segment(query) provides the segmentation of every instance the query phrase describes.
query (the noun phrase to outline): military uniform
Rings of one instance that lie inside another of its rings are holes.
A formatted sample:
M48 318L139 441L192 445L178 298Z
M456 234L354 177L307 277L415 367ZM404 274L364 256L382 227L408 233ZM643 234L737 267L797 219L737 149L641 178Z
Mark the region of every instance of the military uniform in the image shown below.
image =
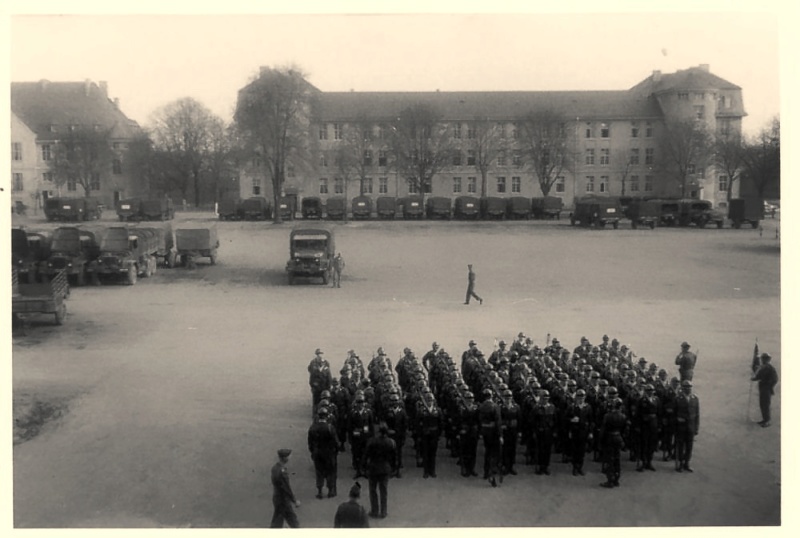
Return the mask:
M417 412L416 414L420 454L423 470L423 478L436 477L436 456L442 425L442 416L441 411L435 402L431 392L427 392L417 405Z
M485 400L478 406L478 413L481 430L481 434L483 438L485 454L484 463L484 479L490 480L493 486L496 486L496 477L499 473L499 463L502 438L502 421L500 408L492 399L490 389L485 389L484 394Z
M676 471L693 471L690 465L693 449L694 438L699 430L699 398L691 392L692 382L685 379L681 384L682 390L678 395L675 403L676 425Z
M308 446L314 465L317 491L317 498L321 499L323 483L328 487L328 497L335 497L337 493L337 460L339 448L338 438L334 426L327 421L328 413L321 410L320 417L310 428L308 432Z
M330 366L327 360L323 359L321 350L317 349L315 352L315 356L308 365L309 379L309 383L312 394L312 405L313 409L312 414L316 413L316 409L323 391L329 390L331 383L331 377Z
M771 363L771 357L765 353L761 357L762 365L755 374L751 380L758 381L759 397L759 403L762 416L762 421L758 423L764 427L770 426L771 416L771 399L774 394L774 388L778 382L778 376L777 372Z
M289 475L285 460L290 455L291 451L287 449L282 449L278 452L281 459L271 468L271 481L273 488L273 500L274 512L271 524L271 528L282 528L285 521L292 528L299 528L299 522L293 506L298 504L290 484Z
M363 396L358 394L349 414L348 427L348 433L352 456L352 465L355 471L355 476L365 476L364 463L364 452L367 443L373 432L374 417L372 409L366 403Z
M536 469L535 473L539 475L543 474L550 475L549 469L557 418L555 406L549 402L549 395L546 390L540 397L540 400L534 410L533 419L536 441Z
M592 436L593 422L593 411L591 406L585 402L585 391L578 389L582 392L579 392L574 403L568 409L566 415L569 434L570 458L573 470L573 475L584 474L583 468L587 446L587 443Z
M474 397L471 392L464 395L464 402L460 407L459 422L459 442L461 473L463 477L474 476L478 476L475 470L477 455L477 449L480 430L480 421L478 413L478 407L474 402Z
M645 389L645 395L638 401L637 415L640 430L639 453L639 465L636 471L641 471L644 469L655 471L652 462L653 456L657 448L659 436L659 429L661 410L661 404L655 393L654 387L647 385Z
M502 462L501 469L502 473L516 475L515 467L521 412L520 407L514 402L512 394L509 389L504 395L501 407L502 431L503 444L502 449Z
M601 435L603 440L604 462L604 471L608 480L601 485L608 488L613 487L618 487L621 474L621 460L620 455L621 451L624 446L624 437L627 426L627 418L622 411L620 402L616 399L616 403L612 404L613 408L605 415L601 431Z
M366 469L369 480L371 515L375 517L386 517L388 501L388 480L394 469L393 465L396 457L396 449L394 441L387 437L388 429L382 425L378 436L369 440L365 452L365 461Z
M690 346L685 341L682 345L682 351L676 357L675 364L679 366L680 381L689 380L690 382L693 378L693 374L697 360L697 355L689 350Z
M390 400L390 404L386 411L384 420L388 428L388 434L395 444L395 459L394 463L395 475L399 478L401 475L401 470L404 466L402 456L406 438L408 426L408 417L405 409L398 395L393 395Z

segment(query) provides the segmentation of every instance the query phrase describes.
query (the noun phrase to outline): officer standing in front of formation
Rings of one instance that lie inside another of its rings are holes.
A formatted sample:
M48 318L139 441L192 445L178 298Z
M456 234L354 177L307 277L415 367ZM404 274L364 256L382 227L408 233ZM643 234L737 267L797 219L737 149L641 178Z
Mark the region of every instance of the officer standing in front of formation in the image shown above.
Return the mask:
M573 476L581 475L585 474L583 469L587 447L587 443L592 439L593 423L593 411L590 405L585 402L586 393L584 389L577 389L574 402L569 407L566 414L570 448L570 458L572 465L572 472Z
M309 379L309 384L311 388L312 396L312 416L315 416L317 407L321 398L321 393L326 390L330 389L332 374L331 376L330 366L327 360L322 357L323 353L320 348L316 348L314 357L308 365Z
M615 397L610 401L611 409L604 415L603 424L600 434L603 440L604 464L604 468L607 479L601 486L607 488L619 487L619 482L621 474L621 461L620 453L624 446L623 440L627 424L627 418L622 411L622 399Z
M675 363L679 368L680 380L682 381L687 380L692 381L694 369L697 361L697 357L696 354L690 351L690 344L684 341L681 345L682 351L676 356Z
M298 528L299 524L297 516L294 510L295 507L300 507L300 503L295 497L290 484L289 473L287 467L291 453L291 449L280 449L278 452L279 461L272 467L271 474L271 481L273 488L273 500L274 512L271 524L271 528L282 528L285 521L292 528Z
M489 480L493 488L497 486L497 479L499 462L501 454L502 442L502 427L501 408L493 401L493 393L491 389L485 388L482 393L484 400L478 407L478 413L484 445L484 479Z
M761 361L761 365L753 377L751 381L758 381L759 397L759 401L762 419L758 424L764 427L769 427L771 423L771 399L774 394L774 388L778 382L778 376L777 372L771 363L771 356L767 353L763 353L760 357Z
M366 448L364 457L369 480L370 500L370 517L383 518L387 517L388 495L388 481L391 474L395 471L394 464L396 457L396 450L395 443L388 436L388 427L383 422L378 429L378 435L369 440Z
M361 487L360 483L356 482L351 488L349 494L349 500L339 505L334 520L334 528L369 528L369 522L366 511L358 502L360 497Z
M677 397L675 404L676 426L676 472L682 471L693 472L690 463L692 455L694 439L699 430L699 399L692 391L692 382L684 379L681 383L681 391Z
M339 448L338 437L334 425L329 422L329 413L327 407L321 407L318 412L318 419L311 426L308 433L308 445L314 465L317 491L316 498L323 499L322 488L324 482L327 487L327 496L331 498L337 496L337 460Z
M481 297L476 294L474 290L475 286L476 275L472 269L472 265L468 263L468 286L466 294L465 305L469 304L471 298L474 298L478 300L481 305L483 301Z

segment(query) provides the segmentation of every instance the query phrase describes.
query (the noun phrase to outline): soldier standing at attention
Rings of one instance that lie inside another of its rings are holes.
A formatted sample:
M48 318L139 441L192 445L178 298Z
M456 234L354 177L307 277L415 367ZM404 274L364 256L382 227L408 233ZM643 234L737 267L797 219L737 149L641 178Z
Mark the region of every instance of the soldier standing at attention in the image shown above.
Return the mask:
M312 417L315 412L320 400L322 392L330 389L332 377L328 361L322 357L323 353L320 348L316 348L314 357L308 365L309 379L309 383L312 393Z
M333 276L332 287L340 288L341 275L345 267L345 263L341 253L337 253L333 260Z
M484 401L478 406L478 414L484 445L484 478L490 481L492 487L497 487L496 475L499 475L499 467L503 440L502 435L502 423L501 408L493 401L493 393L491 389L485 388L482 394Z
M323 483L327 486L328 492L327 496L331 498L337 496L337 460L339 448L338 437L327 408L321 407L318 412L318 419L310 428L308 434L308 445L314 465L317 491L316 499L323 499L322 491Z
M482 303L482 298L476 294L474 290L475 284L476 275L472 269L472 265L468 263L468 286L466 294L465 305L469 304L471 298L474 298L478 300L481 305Z
M689 464L691 459L694 439L699 430L699 399L692 392L692 382L684 379L681 383L681 391L677 397L675 404L676 426L676 472L682 471L693 472Z
M391 474L395 471L396 451L395 443L388 436L388 427L384 424L380 424L377 436L371 439L367 445L365 453L365 461L368 474L370 495L370 504L371 508L369 516L379 518L387 518L388 490L388 481Z
M271 480L273 487L273 498L274 514L271 523L271 528L283 528L284 521L292 528L299 528L299 523L293 507L300 507L300 503L295 497L291 488L287 466L291 453L291 449L281 449L278 451L279 461L272 467L271 474Z
M627 418L622 411L622 400L616 397L610 401L611 409L604 417L601 429L601 436L603 440L604 464L604 471L608 480L600 486L607 488L619 487L619 481L621 473L621 459L620 454L624 444L623 438L627 423Z
M758 424L764 427L769 427L771 418L771 399L774 392L774 388L778 381L778 375L775 369L771 364L771 356L767 353L761 355L761 366L752 378L752 381L758 381L760 407L762 415L762 420Z
M679 366L680 381L688 380L692 382L693 376L693 372L696 364L697 358L696 354L690 351L689 352L690 345L686 341L681 344L682 351L676 357L675 364Z

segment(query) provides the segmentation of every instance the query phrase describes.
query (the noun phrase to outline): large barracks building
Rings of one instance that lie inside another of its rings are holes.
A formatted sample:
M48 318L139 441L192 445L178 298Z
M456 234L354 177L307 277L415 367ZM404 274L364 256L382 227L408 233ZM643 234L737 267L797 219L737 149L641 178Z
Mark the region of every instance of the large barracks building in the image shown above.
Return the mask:
M495 122L509 149L495 159L489 171L485 195L504 197L538 197L543 195L534 170L528 166L520 143L518 125L529 114L545 110L559 114L567 121L574 157L548 194L563 198L564 206L571 206L576 198L587 195L616 196L680 197L681 182L658 169L659 148L665 122L671 119L691 119L704 122L710 135L739 133L744 112L741 88L711 73L705 64L668 74L656 71L628 90L609 91L408 92L323 92L315 89L318 106L308 130L315 152L313 168L288 165L283 194L300 200L306 196L352 198L362 192L369 197L390 196L401 198L415 193L414 187L391 166L388 143L381 131L406 108L418 104L430 105L440 114L462 155L433 178L429 195L456 198L463 195L482 196L481 175L474 163L470 124L476 117ZM354 124L373 133L371 145L364 156L370 174L361 185L346 184L337 175L332 156L348 127ZM707 163L698 163L690 168L687 195L712 201L715 207L725 207L730 184L726 176ZM240 178L240 197L271 196L271 183L251 169L243 169Z

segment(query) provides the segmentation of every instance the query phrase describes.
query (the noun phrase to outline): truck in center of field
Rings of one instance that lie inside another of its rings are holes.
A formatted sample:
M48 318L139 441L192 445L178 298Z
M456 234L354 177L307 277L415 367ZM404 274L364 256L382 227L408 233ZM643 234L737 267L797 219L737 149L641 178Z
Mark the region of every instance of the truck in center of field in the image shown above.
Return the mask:
M334 236L332 231L319 228L299 228L292 231L290 235L290 258L286 266L289 285L294 284L297 277L320 277L323 284L327 284L331 278L333 261L335 254Z

